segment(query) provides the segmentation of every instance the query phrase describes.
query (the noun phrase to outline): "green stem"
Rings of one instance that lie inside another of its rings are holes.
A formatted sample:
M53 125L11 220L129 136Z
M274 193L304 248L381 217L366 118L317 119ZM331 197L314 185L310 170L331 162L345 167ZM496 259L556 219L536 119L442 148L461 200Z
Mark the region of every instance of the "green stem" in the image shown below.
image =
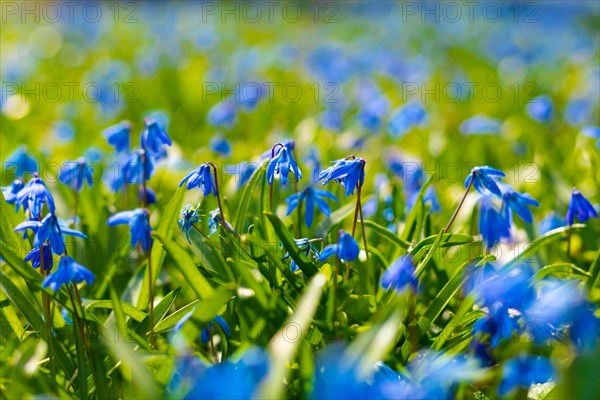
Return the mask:
M460 202L454 212L451 218L445 228L443 233L447 233L454 221L467 196L469 192L473 182L473 179L471 179Z
M46 292L42 291L42 300L44 319L45 324L46 338L48 345L49 363L53 384L56 384L56 370L54 353L53 348L52 323L51 302L51 298ZM45 265L45 257L43 251L43 244L39 246L40 262L40 271L44 276L48 276L49 271L46 270Z

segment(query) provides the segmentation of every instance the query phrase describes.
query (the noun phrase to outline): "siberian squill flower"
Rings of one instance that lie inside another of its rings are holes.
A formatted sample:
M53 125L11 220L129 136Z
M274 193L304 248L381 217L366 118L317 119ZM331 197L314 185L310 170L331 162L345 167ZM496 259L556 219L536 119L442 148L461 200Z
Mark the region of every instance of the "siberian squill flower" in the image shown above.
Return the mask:
M38 174L34 172L34 177L26 184L22 190L18 192L16 200L17 212L22 205L25 210L29 210L33 218L38 218L41 212L44 203L46 203L51 214L55 212L55 203L52 195L41 178L39 178Z
M152 118L146 118L144 122L145 123L145 127L141 135L141 146L150 156L156 160L160 160L166 156L166 152L163 145L171 146L172 142L166 131Z
M177 398L196 399L232 399L255 398L261 383L268 373L270 368L270 358L264 349L256 347L250 347L239 357L235 357L235 361L231 358L218 364L208 365L201 360L197 356L187 355L177 360L174 374L169 385L170 392Z
M364 159L360 158L354 158L350 157L331 162L334 164L319 174L319 180L323 180L323 186L332 180L334 180L341 184L345 191L345 195L348 196L352 195L357 187L361 188L364 183L365 175L364 167L366 163Z
M124 121L105 129L102 133L107 140L109 144L113 146L117 152L128 152L130 147L130 141L131 123L128 121Z
M1 187L2 193L6 202L12 204L16 202L18 192L24 188L24 184L22 179L19 178L14 180L9 186Z
M11 169L11 167L14 167L16 177L22 177L29 172L34 174L38 169L38 164L35 158L31 157L26 151L24 146L21 146L10 155L8 157L5 161L3 167L7 170Z
M533 119L540 122L547 122L552 119L553 113L553 104L551 99L548 96L542 95L532 99L527 105L526 109L529 116Z
M271 159L267 167L267 176L268 184L272 185L274 178L277 173L280 176L282 184L287 184L288 176L290 171L294 173L296 182L302 178L302 174L292 154L291 150L289 150L287 146L278 146L279 148L275 150L275 154Z
M180 229L186 234L186 238L190 243L189 236L189 232L195 223L199 221L199 215L198 210L200 205L192 206L190 203L181 210L180 214L180 218L178 222Z
M134 210L118 212L109 218L107 222L109 226L113 226L121 224L128 224L130 228L131 240L131 246L134 247L137 243L141 244L143 250L147 251L150 247L152 243L151 234L151 227L148 220L149 212L147 209L138 208Z
M554 378L555 373L551 363L547 358L540 356L526 355L522 354L504 363L502 370L503 377L498 390L499 397L504 397L512 391L519 387L527 389L533 384L538 383L545 383Z
M576 217L581 222L585 222L592 218L598 218L598 214L592 205L575 187L572 191L571 198L568 208L566 216L566 220L568 225L573 225Z
M490 250L503 239L509 240L511 238L509 222L505 218L503 214L498 210L489 196L483 196L480 203L479 224L479 230L488 251Z
M95 278L94 274L82 265L77 263L74 259L68 256L62 256L57 270L44 278L42 284L42 288L50 287L53 291L57 291L64 285L71 283L80 283L85 280L89 286L94 282Z
M552 211L547 214L538 224L538 234L543 235L552 230L565 226L565 218L559 217L556 212Z
M80 192L85 181L87 181L88 186L92 187L93 177L93 172L91 167L82 156L75 161L69 161L65 162L59 176L59 180L69 186L77 192Z
M532 206L539 207L539 203L527 193L518 193L509 185L502 183L497 183L502 192L502 199L504 203L504 208L503 208L505 219L510 226L512 223L512 213L513 211L524 221L528 223L532 223L533 217L531 212L528 206Z
M380 284L383 289L392 289L396 291L400 291L403 288L408 285L416 292L417 291L418 281L415 271L415 267L412 260L412 256L406 255L399 258L390 265L384 272L381 277Z
M485 194L485 188L501 198L502 193L496 182L495 177L503 177L506 175L501 171L488 166L479 166L473 168L467 177L464 184L465 188L468 188L471 183L480 194Z
M43 267L46 272L52 270L53 264L53 258L52 254L51 247L48 243L43 243L41 247L43 256ZM32 267L37 269L41 266L42 260L40 256L40 247L35 247L25 256L24 260L27 262L31 261Z
M308 257L312 252L313 258L318 259L320 254L318 250L312 245L311 241L307 238L303 238L299 239L294 239L295 243L302 252ZM300 270L298 266L292 258L290 268L294 272ZM289 253L286 253L282 260L285 260L291 257Z
M319 261L323 261L335 254L343 261L351 261L357 258L359 254L360 250L358 245L355 239L348 233L340 229L338 237L338 243L329 245L324 248L319 256Z
M309 186L301 192L293 194L286 199L288 206L287 214L288 216L304 201L305 206L304 213L304 217L307 228L312 225L315 207L319 209L325 216L329 217L331 213L330 208L325 199L337 200L336 196L329 192L324 190L315 189Z
M59 255L65 253L65 247L63 235L68 235L83 238L87 238L86 235L78 231L71 229L60 223L57 217L53 214L48 213L42 221L32 220L27 220L21 223L14 228L14 231L21 232L27 229L35 231L34 246L38 247L46 241L50 242L53 252Z
M211 164L207 163L203 163L196 169L187 174L179 183L180 188L186 182L186 188L189 190L196 187L201 188L204 196L206 196L212 193L213 195L217 196L217 191L215 183L213 179Z

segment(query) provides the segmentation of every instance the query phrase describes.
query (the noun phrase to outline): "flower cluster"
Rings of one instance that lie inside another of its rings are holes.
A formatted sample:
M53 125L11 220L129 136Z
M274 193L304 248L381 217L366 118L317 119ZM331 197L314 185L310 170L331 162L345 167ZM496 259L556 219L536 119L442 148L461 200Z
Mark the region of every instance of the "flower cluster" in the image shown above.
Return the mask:
M64 285L81 283L85 280L89 284L93 283L95 279L93 273L83 266L79 264L71 257L67 255L67 250L64 239L64 234L86 239L86 235L79 231L69 228L65 222L59 220L55 213L55 204L53 196L42 179L34 171L32 179L26 183L21 179L16 179L9 187L1 188L7 202L16 204L17 211L22 207L26 215L26 220L16 226L13 231L22 232L25 239L29 230L33 235L33 247L24 258L25 262L30 262L34 268L39 269L45 277L42 283L43 288L49 287L56 292ZM32 166L31 158L25 153L20 153L17 162L22 165L18 172L24 172ZM77 165L80 171L76 174L79 178L85 177L91 186L91 179L84 159L80 159ZM64 171L60 179L77 191L81 190L82 181L77 181L78 178L68 179L62 179ZM58 267L53 273L54 255L61 256ZM49 211L41 218L45 207ZM69 173L73 173L73 169L68 169Z

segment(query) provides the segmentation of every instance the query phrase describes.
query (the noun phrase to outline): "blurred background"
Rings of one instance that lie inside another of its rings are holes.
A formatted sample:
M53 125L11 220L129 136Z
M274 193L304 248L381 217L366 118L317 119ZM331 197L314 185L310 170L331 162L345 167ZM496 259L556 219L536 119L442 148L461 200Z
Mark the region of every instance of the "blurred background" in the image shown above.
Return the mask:
M600 3L593 1L565 2L339 2L111 2L2 2L1 59L1 157L3 161L22 145L42 163L58 162L84 155L92 162L107 163L112 155L101 131L123 120L131 121L136 135L142 128L144 116L152 116L165 127L174 141L166 163L178 176L192 165L209 158L231 164L252 160L282 138L295 138L303 162L325 163L353 152L367 158L372 173L403 161L420 163L453 196L472 165L486 163L505 169L512 184L524 187L542 203L541 209L565 208L574 184L598 203L598 142L600 69L598 64ZM2 184L10 182L12 173L3 167Z

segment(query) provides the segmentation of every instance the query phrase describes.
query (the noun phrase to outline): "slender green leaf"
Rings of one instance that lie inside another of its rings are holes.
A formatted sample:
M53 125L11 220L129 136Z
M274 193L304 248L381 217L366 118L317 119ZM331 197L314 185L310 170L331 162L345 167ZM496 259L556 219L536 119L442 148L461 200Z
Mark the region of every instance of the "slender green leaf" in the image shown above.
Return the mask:
M194 261L187 251L173 241L165 237L160 234L156 233L155 236L163 245L167 253L169 253L175 262L175 265L182 274L193 291L202 299L208 298L213 293L213 289L207 280L199 271Z
M565 226L552 230L541 236L532 241L522 252L506 265L512 265L519 262L522 262L526 259L536 254L538 250L541 246L550 244L556 240L567 237L569 229L569 227ZM586 226L583 224L574 224L570 228L574 231L580 230Z
M465 267L478 261L481 257L464 263L459 267L451 278L437 295L418 322L419 327L423 333L425 332L442 312L464 282L466 278L466 274L464 272Z
M423 185L420 190L412 208L408 215L402 232L400 236L400 239L406 242L411 241L419 236L421 232L417 231L417 227L421 225L425 214L425 208L423 200L426 191L433 179L433 175L429 177Z
M285 389L285 379L289 372L288 366L292 361L299 345L306 334L313 317L317 309L324 288L327 280L323 274L317 274L312 279L306 291L301 298L293 315L285 321L281 329L277 332L272 340L269 350L272 356L273 362L272 366L268 375L261 386L258 398L281 398Z
M172 328L189 312L193 311L200 300L195 300L190 303L184 306L157 323L154 330L155 333L160 333L168 331Z
M251 199L259 184L264 178L264 171L266 167L266 163L263 163L260 167L255 170L247 183L245 187L240 201L238 205L238 210L236 215L234 228L238 232L243 232L245 222Z
M136 321L140 322L145 318L147 314L139 310L131 304L124 302L120 302L120 306L124 313ZM114 310L114 302L111 300L86 300L83 305L86 310L90 309L99 308L104 308Z
M538 281L548 276L555 276L560 277L567 278L574 275L579 277L586 278L590 278L590 274L575 265L571 263L557 263L549 265L543 267L536 272L532 278L532 281Z
M389 241L393 244L403 249L407 249L410 247L410 243L402 240L392 232L388 229L374 222L369 220L365 220L364 223L365 227L371 229Z
M8 298L23 314L27 320L36 330L40 332L44 330L44 322L40 314L42 310L38 310L34 304L30 300L31 292L28 296L22 289L17 287L12 281L4 272L0 271L0 286Z
M154 307L153 312L154 322L155 324L161 321L167 313L173 304L175 300L181 289L180 287L179 287L169 293ZM142 335L146 335L150 327L150 315L147 315L140 323L135 330L137 334Z

